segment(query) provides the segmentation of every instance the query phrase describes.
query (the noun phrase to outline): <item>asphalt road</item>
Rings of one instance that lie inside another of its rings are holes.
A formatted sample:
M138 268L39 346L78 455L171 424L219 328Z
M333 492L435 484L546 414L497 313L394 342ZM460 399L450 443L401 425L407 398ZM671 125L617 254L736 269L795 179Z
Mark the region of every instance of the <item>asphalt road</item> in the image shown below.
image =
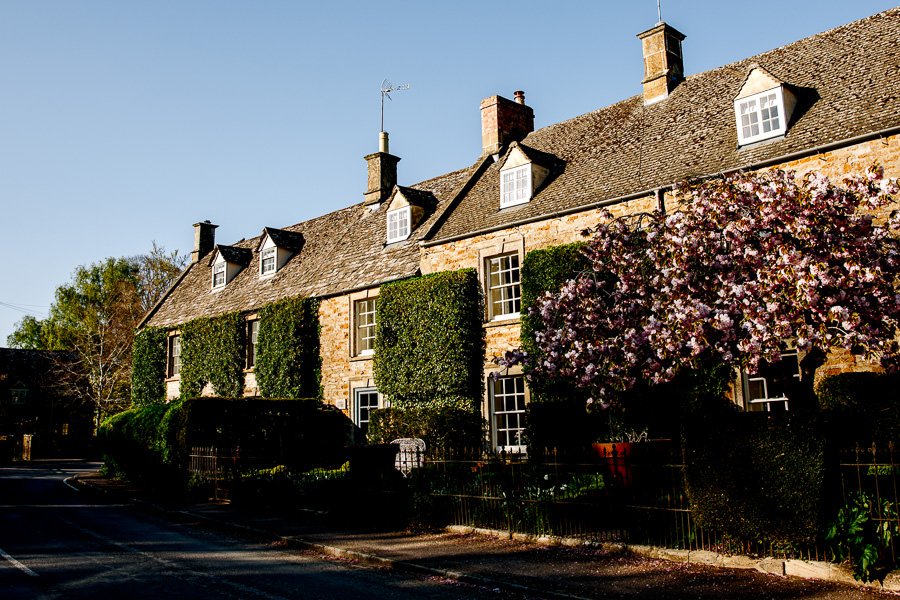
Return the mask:
M80 471L94 470L100 465L81 461L54 461L0 468L0 597L4 600L33 599L121 599L130 600L171 598L282 599L459 599L500 597L496 591L435 579L419 578L391 571L361 568L282 548L256 544L186 523L171 523L133 505L101 502L66 485L65 480Z

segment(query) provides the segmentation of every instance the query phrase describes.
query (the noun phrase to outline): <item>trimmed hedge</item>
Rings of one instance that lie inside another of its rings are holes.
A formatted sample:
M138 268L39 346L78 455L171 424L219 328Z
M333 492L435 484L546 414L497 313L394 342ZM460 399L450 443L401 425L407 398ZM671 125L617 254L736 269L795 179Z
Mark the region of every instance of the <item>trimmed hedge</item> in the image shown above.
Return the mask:
M814 541L821 530L825 511L825 441L815 422L796 418L779 423L770 422L765 415L738 414L723 406L720 411L711 410L707 415L694 414L684 426L685 480L693 514L701 525L713 528L737 541L760 541L783 546Z
M320 466L336 467L346 460L344 449L352 443L354 425L339 409L314 399L210 398L191 399L185 405L183 423L185 439L192 445L239 448L241 456L273 464L285 465L293 472Z
M297 471L323 466L334 467L346 461L345 449L352 439L353 425L341 411L314 400L288 400L198 398L166 404L155 404L122 412L104 421L98 434L108 472L130 479L163 486L173 492L180 491L185 480L191 446L209 446L238 449L241 459L286 466Z
M181 349L180 396L182 400L199 396L207 382L213 385L216 395L226 397L237 397L243 394L243 381L245 321L239 312L234 312L215 317L195 319L181 326Z
M868 445L874 441L880 443L900 439L900 375L858 372L838 374L824 378L815 389L820 407L823 411L830 426L830 436L842 444L858 443Z
M319 336L318 301L307 298L289 298L263 307L259 312L259 330L256 363L254 369L261 396L273 398L307 398L320 396L321 357L319 351Z
M404 406L381 409L373 411L369 425L368 438L371 443L387 443L400 438L420 438L425 441L427 448L478 448L484 443L486 424L472 405L471 401L466 399L435 401Z
M436 399L465 398L475 402L481 398L483 369L484 333L482 325L483 308L478 278L473 268L456 271L442 272L382 285L377 304L374 374L378 389L394 402L424 402Z
M98 441L102 452L106 471L110 474L134 481L152 484L165 479L168 472L164 458L164 444L159 426L172 406L158 403L130 409L112 416L103 421L98 431Z
M164 328L147 327L137 332L133 341L131 392L132 404L138 406L165 402L166 339L167 334Z

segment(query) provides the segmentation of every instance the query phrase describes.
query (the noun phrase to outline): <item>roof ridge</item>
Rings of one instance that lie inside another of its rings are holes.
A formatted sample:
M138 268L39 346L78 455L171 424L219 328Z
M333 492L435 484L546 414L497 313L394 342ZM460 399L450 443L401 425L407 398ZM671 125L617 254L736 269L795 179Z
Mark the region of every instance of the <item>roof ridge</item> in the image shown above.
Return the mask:
M807 43L811 40L833 35L842 30L860 26L863 22L882 18L891 13L900 13L900 6L898 6L822 31L762 52L693 74L686 76L685 81L707 76L711 74L731 69L738 65L751 61L759 63L758 58L795 46ZM642 93L638 93L613 103L545 126L531 132L525 139L535 134L546 131L551 131L556 128L595 114L602 113L615 107L632 102L642 97ZM766 68L761 63L759 67Z

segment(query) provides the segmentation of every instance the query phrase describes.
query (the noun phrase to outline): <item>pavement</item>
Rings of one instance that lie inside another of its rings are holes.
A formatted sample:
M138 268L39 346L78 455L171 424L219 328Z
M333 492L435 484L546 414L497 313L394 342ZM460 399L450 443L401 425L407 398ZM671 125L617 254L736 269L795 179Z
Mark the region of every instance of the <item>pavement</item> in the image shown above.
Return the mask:
M208 527L280 546L285 546L356 565L401 571L452 582L474 585L499 594L522 598L576 599L623 598L815 598L839 600L897 596L881 585L869 586L851 585L844 581L830 581L765 573L756 568L726 568L688 562L687 554L642 551L611 545L593 545L571 540L540 541L498 532L477 532L463 528L439 532L375 531L336 528L333 520L308 510L285 513L247 511L223 501L184 505L169 505L150 502L140 488L96 474L79 475L73 483L82 490L128 500L187 524Z

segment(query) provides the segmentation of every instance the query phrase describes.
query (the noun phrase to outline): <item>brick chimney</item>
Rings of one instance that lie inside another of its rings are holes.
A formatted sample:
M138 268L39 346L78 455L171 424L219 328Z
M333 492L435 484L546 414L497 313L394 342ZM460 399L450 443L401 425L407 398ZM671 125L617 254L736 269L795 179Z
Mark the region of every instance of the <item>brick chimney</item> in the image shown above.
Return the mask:
M514 141L521 141L526 135L534 130L534 110L525 104L524 92L518 91L514 92L515 102L500 96L492 96L481 101L482 140L483 154L496 154L501 148Z
M391 193L397 182L397 164L400 158L389 153L389 141L387 132L381 131L379 137L379 151L364 157L367 162L368 172L367 189L364 195L364 204L369 205L377 204L385 200Z
M655 27L637 35L642 44L644 67L643 90L644 104L648 105L665 99L684 78L684 74L682 50L682 42L686 36L664 22L659 22Z
M203 257L213 250L215 246L215 229L219 226L212 224L208 219L194 224L194 247L191 253L191 263L197 263Z

